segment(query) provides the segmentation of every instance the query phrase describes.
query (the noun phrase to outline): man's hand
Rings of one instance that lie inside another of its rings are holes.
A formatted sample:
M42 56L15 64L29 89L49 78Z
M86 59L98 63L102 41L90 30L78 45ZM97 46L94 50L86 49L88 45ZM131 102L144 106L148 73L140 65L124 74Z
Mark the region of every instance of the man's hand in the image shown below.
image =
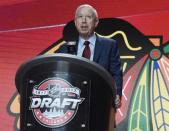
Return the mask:
M116 95L115 106L116 108L120 108L121 106L121 100L119 95Z

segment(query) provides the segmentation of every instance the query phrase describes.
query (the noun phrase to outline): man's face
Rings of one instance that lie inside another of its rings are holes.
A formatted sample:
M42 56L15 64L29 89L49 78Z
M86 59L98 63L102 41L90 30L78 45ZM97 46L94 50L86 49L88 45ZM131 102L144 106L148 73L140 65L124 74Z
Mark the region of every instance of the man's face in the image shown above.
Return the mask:
M98 21L93 12L92 9L91 9L88 7L82 7L84 8L80 8L77 13L76 16L75 21L75 25L78 31L80 36L84 38L89 38L93 33L98 23Z

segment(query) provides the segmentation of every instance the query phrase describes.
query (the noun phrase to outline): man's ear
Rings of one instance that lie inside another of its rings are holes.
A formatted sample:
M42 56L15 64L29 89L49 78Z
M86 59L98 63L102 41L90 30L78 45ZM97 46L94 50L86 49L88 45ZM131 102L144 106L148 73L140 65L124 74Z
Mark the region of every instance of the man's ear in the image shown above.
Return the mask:
M77 24L75 18L74 21L75 27L76 25Z
M100 19L96 19L95 26L96 28L98 26L99 20Z

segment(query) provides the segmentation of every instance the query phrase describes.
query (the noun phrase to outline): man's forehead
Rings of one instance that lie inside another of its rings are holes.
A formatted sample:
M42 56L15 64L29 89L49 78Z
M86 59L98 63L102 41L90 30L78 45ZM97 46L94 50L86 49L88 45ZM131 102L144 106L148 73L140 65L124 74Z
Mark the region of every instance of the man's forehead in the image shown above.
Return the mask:
M77 11L77 15L82 14L87 14L85 13L92 15L94 14L93 10L91 8L87 7L83 7L81 8Z

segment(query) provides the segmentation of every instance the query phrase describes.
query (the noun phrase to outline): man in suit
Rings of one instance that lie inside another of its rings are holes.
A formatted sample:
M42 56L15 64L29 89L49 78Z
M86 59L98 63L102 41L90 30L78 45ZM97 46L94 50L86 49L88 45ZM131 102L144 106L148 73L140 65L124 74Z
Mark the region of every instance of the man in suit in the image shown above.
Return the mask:
M116 90L116 96L115 105L117 109L121 106L122 86L122 75L121 64L119 54L119 52L116 41L111 39L107 39L102 37L97 36L97 34L93 32L97 26L99 22L97 11L91 6L86 4L82 5L81 5L76 9L75 16L75 25L79 34L79 36L78 40L76 44L75 54L80 57L85 57L97 63L106 69L112 76L115 82ZM62 46L61 46L59 50L57 51L60 53L69 53L69 50L66 44Z

